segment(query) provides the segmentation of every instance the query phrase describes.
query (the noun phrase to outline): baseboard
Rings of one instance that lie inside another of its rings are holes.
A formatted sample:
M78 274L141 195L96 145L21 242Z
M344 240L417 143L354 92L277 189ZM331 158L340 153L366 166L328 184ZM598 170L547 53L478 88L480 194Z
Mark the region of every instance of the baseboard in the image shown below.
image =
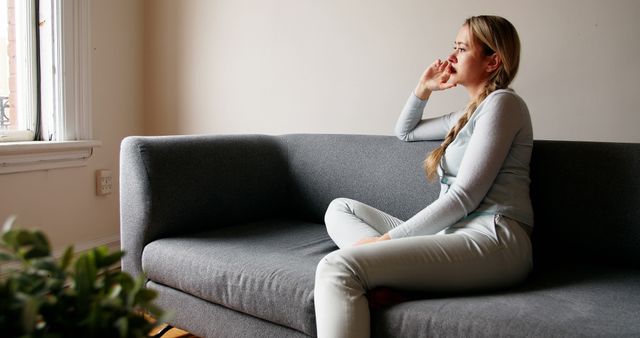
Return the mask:
M120 249L120 234L115 234L113 235L89 241L81 242L72 244L74 252L74 258L76 258L80 255L96 247L104 246L108 248L109 252L114 252ZM10 263L4 263L0 264L1 271L0 274L0 278L6 276L6 269L14 268L18 266L14 261ZM52 255L58 261L63 255L68 246L53 250ZM120 261L113 265L114 270L120 268Z
M102 246L106 246L109 250L109 252L120 250L120 234L115 234L113 235L89 241L81 242L73 244L74 250L75 255L77 256L94 248ZM66 246L52 251L52 255L57 259L62 257L67 247Z

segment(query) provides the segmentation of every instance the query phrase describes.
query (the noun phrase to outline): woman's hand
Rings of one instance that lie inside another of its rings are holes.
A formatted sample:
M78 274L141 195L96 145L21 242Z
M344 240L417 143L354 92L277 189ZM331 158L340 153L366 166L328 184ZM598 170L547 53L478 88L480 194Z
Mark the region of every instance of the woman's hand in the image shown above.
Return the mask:
M415 90L415 95L422 100L426 100L430 95L432 91L444 90L452 88L457 84L447 83L451 75L451 67L450 62L437 59L424 71Z
M379 242L392 239L391 238L388 234L384 234L384 235L377 237L366 237L360 240L353 245L356 246L372 243Z

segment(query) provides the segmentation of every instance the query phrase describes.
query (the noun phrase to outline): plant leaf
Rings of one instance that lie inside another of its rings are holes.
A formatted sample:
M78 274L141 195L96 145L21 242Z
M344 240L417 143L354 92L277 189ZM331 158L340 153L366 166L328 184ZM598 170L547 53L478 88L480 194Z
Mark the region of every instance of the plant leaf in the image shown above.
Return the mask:
M51 254L51 249L50 244L47 238L44 234L44 233L38 230L34 230L32 233L32 239L34 247L37 251L37 252L41 254L41 257L48 256Z
M23 328L25 332L30 333L35 330L38 318L39 308L42 301L36 296L27 296L24 302L22 314L22 320Z
M118 262L124 255L123 251L118 251L111 254L101 257L100 267L107 268Z
M8 253L2 252L0 252L0 261L10 261L15 259L16 258L12 255Z
M120 284L116 284L112 286L108 295L107 294L107 298L117 298L120 294L121 293L123 288L122 287Z
M70 247L67 247L61 259L60 266L63 271L66 271L69 267L73 259L74 253L74 251L73 246L68 246Z
M0 326L4 331L0 330L0 336L6 335L25 338L102 337L145 337L153 326L144 317L141 310L145 309L158 318L167 318L167 314L152 302L157 292L144 288L146 281L143 275L135 279L125 272L107 268L123 257L124 252L118 251L112 253L105 247L93 249L75 257L72 246L67 248L59 261L52 257L49 242L44 233L36 230L25 230L16 228L4 231L0 240L0 262L13 259L17 264L2 264L11 267L6 279L0 279ZM72 281L71 286L65 283Z
M9 248L14 252L18 249L17 240L18 231L17 231L13 229L6 229L3 234L2 238L3 242L3 244Z
M27 246L32 244L33 242L33 236L28 230L20 229L16 229L16 235L15 239L18 246Z
M97 275L97 271L95 265L95 257L92 251L90 251L82 255L77 259L75 266L75 287L78 294L78 306L80 311L86 311L89 305L87 301L93 290Z
M15 215L10 215L5 221L4 225L3 226L3 232L7 232L10 231L15 224L17 219L17 216Z
M155 299L157 295L156 291L150 289L142 288L144 289L140 289L137 295L136 299L136 303L144 306L145 305L149 303L154 299Z
M117 327L119 332L119 337L124 338L128 337L129 330L128 319L127 317L120 317L115 323L116 327Z

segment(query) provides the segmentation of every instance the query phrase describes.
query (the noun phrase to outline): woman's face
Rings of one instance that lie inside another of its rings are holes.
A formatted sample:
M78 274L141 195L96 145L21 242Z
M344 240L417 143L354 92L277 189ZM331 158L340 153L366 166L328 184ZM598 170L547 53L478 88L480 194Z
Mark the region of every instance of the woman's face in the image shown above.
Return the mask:
M454 44L454 50L449 57L451 76L448 82L462 85L471 90L481 87L488 78L490 74L488 68L490 57L484 56L480 43L474 43L469 27L464 24L460 29L456 37Z

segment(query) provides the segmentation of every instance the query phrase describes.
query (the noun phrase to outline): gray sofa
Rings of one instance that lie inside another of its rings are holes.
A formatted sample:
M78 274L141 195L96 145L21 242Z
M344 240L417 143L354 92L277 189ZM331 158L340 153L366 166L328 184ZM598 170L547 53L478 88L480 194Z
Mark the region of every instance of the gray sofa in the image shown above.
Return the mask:
M135 275L145 272L149 288L159 291L159 305L175 313L171 324L203 337L296 337L315 336L313 297L315 267L321 258L336 248L325 232L323 214L331 199L350 196L405 219L436 199L439 187L425 181L420 162L436 142L405 143L389 136L343 135L223 136L128 137L121 146L121 244L126 253L122 265L124 270ZM510 289L476 294L398 294L406 301L372 309L372 332L375 337L573 337L640 337L640 144L536 141L532 159L531 190L536 222L533 238L534 270L526 282Z

